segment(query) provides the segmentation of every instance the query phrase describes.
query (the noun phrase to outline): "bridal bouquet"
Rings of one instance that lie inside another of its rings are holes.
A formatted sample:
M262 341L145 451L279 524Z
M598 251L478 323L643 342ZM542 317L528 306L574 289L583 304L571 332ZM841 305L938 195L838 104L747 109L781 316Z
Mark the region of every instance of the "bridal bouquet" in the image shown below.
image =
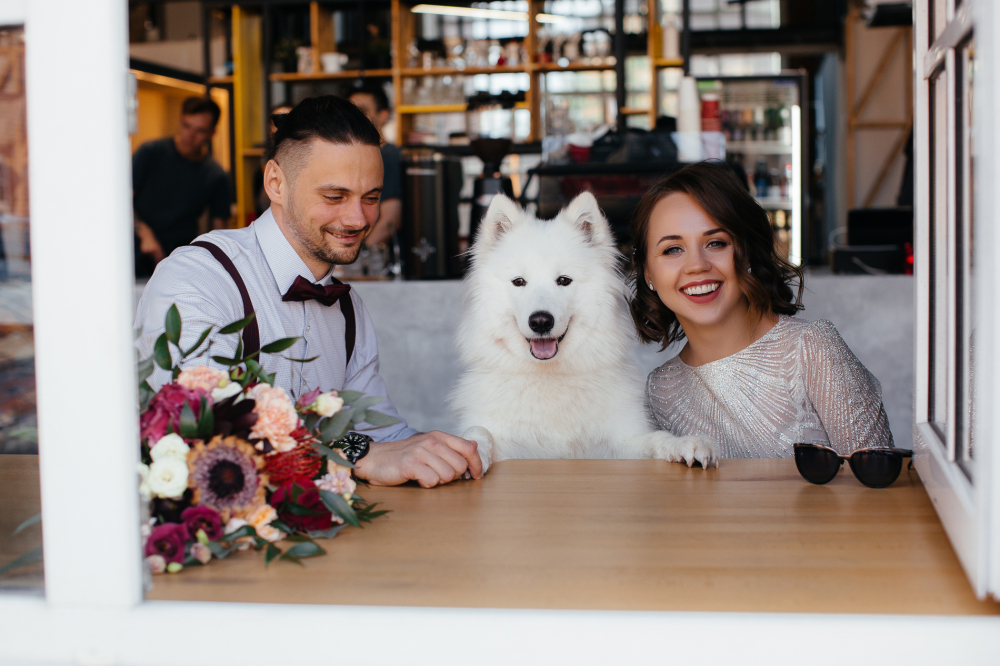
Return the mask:
M278 558L299 563L300 559L326 553L314 539L334 537L346 524L357 527L383 514L356 494L350 463L340 453L335 442L361 421L376 427L390 425L397 420L368 408L384 400L351 391L311 391L296 399L274 384L274 375L265 372L255 354L244 356L241 339L233 357L210 356L229 371L190 363L195 359L210 355L212 327L203 331L195 344L186 350L180 347L182 321L175 305L167 311L164 333L155 342L153 357L139 363L141 461L139 494L149 503L150 520L143 527L144 553L152 573L177 572L186 566L224 558L235 550L264 550L265 565ZM172 381L154 392L147 381L155 365L171 372ZM298 338L285 338L263 346L260 351L274 355L291 347ZM237 335L252 321L253 315L217 330L220 335ZM302 363L316 359L288 359Z

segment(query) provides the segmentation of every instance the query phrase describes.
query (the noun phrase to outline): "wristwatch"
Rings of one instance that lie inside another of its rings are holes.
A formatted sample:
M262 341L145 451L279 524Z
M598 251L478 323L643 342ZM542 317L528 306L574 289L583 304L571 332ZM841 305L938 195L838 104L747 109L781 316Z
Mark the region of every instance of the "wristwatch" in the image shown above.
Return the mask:
M354 465L369 453L372 438L366 435L355 432L350 432L335 443L341 450L345 458Z

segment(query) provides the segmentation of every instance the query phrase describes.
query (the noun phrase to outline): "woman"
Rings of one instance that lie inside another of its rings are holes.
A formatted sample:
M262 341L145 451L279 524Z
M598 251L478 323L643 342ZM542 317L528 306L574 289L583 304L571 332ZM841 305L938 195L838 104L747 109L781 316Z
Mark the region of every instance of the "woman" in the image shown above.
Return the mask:
M661 343L663 348L686 337L687 342L679 354L649 375L646 394L657 426L679 436L701 435L719 442L723 458L792 457L794 443L825 444L844 454L863 447L893 446L878 381L855 357L829 321L809 322L791 317L801 308L802 273L778 255L767 215L724 164L701 163L684 168L655 186L639 203L632 224L635 295L629 306L642 341Z

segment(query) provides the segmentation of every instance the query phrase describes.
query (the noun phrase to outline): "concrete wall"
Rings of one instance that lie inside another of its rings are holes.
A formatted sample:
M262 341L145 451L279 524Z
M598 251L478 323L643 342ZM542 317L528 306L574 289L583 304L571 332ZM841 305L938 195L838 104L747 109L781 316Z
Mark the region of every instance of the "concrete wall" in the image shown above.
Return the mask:
M380 346L381 370L391 397L401 413L415 429L455 430L445 402L461 371L453 342L460 312L462 289L460 282L403 282L399 283L355 283L375 323ZM909 448L912 440L913 400L914 281L908 276L848 276L808 275L803 299L806 309L799 315L808 320L827 319L833 322L848 345L883 385L883 399L897 446ZM636 344L634 358L643 376L678 352L675 347L659 354L654 346Z

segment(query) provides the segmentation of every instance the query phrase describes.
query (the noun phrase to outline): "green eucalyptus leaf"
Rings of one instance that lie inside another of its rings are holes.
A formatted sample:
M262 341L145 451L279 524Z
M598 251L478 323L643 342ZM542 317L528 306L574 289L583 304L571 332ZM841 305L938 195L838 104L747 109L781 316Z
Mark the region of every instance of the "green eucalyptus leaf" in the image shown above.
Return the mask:
M311 431L315 429L321 418L320 416L316 414L311 413L303 416L304 424L305 428Z
M200 410L197 426L198 438L204 440L210 439L214 431L214 414L208 403L207 397L202 396Z
M310 509L299 504L293 503L289 503L285 510L294 515L301 516L322 516L327 512Z
M348 428L351 422L351 418L354 412L353 408L346 408L324 421L320 429L320 437L322 441L327 442L333 441L342 437Z
M180 421L180 430L179 434L186 439L198 439L198 424L193 411L186 400L181 410Z
M305 541L292 546L285 554L288 556L299 558L303 558L326 554L326 551L317 544L311 541Z
M296 363L307 363L312 362L320 358L318 354L317 356L302 359L286 357L282 357L291 362Z
M373 426L379 427L383 427L399 423L399 420L383 413L374 411L369 409L365 412L364 421Z
M24 521L13 531L12 535L16 535L25 529L35 524L40 522L42 517L41 512Z
M165 333L160 335L154 344L153 357L156 364L161 368L168 371L172 369L173 363L169 348L168 340Z
M258 536L254 527L249 525L245 525L232 532L224 535L218 541L229 542L245 537L256 537Z
M263 371L262 366L256 361L249 358L244 360L245 361L248 372L259 377Z
M168 341L175 345L179 345L182 327L181 317L175 303L167 311L165 318L165 335Z
M289 535L294 534L295 530L290 527L285 523L280 520L276 519L271 521L270 525L275 528Z
M319 489L321 499L326 507L333 513L343 519L345 523L349 524L356 527L360 526L356 513L342 496L330 491Z
M190 348L183 352L183 357L185 358L191 354L199 348L210 334L213 329L213 326L209 326L208 328L203 331L195 344L190 347Z
M260 351L263 353L274 354L286 350L295 344L300 338L298 337L292 337L288 338L284 338L262 346Z
M38 546L25 554L0 567L0 576L10 571L41 560L43 555L42 547Z
M241 331L253 321L255 317L255 313L252 314L244 318L231 323L225 326L219 330L219 333L225 335L236 333Z
M344 400L345 404L349 404L360 398L364 395L362 392L350 390L343 390L338 392L339 397Z
M239 359L234 359L221 356L211 356L212 360L221 365L225 365L230 367L234 367L239 365L243 362Z
M304 565L299 558L286 554L280 555L280 559L292 562L304 567Z
M313 530L308 533L311 538L324 538L328 539L333 538L346 526L341 524L332 527L327 530Z
M266 547L265 558L265 566L267 566L277 557L281 556L283 553L278 547L271 543L268 543Z
M387 398L376 396L368 396L354 401L350 406L358 416L360 420L364 414L364 410L384 402Z
M140 385L150 377L155 368L153 357L150 357L138 363L137 368L137 378Z

